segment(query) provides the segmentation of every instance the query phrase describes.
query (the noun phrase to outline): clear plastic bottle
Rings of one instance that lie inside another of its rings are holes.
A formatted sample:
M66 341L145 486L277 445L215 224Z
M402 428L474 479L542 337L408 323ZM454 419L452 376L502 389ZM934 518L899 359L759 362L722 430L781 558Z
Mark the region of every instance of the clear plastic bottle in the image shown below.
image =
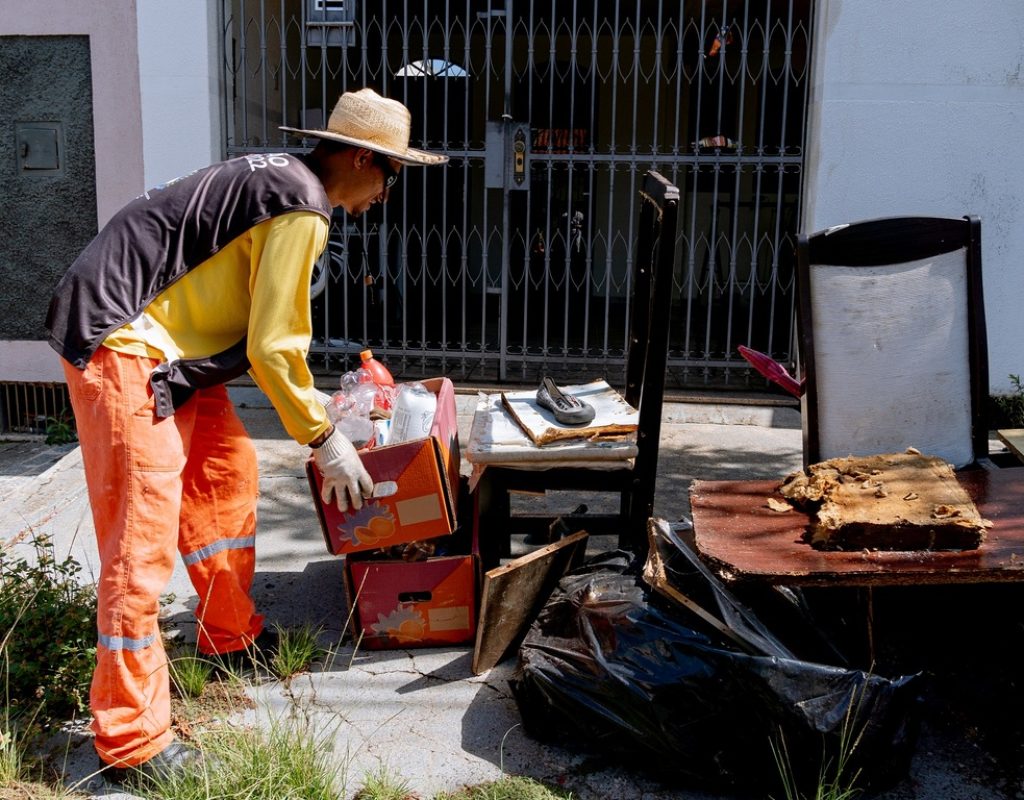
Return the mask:
M369 376L369 380L378 386L378 390L375 403L379 408L390 409L395 383L389 370L380 362L373 357L372 350L366 349L360 353L361 362L361 369L366 371Z

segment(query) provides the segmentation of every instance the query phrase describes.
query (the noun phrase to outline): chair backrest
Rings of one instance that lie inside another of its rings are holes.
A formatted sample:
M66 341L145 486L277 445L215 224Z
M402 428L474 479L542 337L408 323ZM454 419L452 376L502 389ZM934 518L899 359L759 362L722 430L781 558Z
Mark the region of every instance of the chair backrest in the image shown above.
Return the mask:
M640 211L630 310L629 350L627 356L625 400L639 410L637 446L638 454L634 462L633 489L630 505L630 528L635 540L646 543L646 522L653 512L654 487L659 444L669 338L669 329L679 196L678 188L656 172L650 171L645 174L639 194Z
M984 412L988 391L987 345L981 280L980 223L978 217L950 218L907 217L876 219L831 228L798 238L798 286L800 355L805 384L802 406L805 465L837 456L900 452L911 446L962 468L987 455L988 435Z

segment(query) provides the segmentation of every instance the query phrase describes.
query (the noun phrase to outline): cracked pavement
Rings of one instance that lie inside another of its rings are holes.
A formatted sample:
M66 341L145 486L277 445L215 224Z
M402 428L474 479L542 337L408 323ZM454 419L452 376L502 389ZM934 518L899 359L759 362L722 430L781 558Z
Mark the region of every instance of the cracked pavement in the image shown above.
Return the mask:
M409 782L409 788L423 798L511 773L530 776L570 789L578 800L709 800L716 795L663 786L635 771L609 766L609 760L538 742L525 735L508 683L515 660L505 661L480 677L470 674L472 647L378 651L354 650L345 635L348 626L341 560L326 552L302 467L307 452L286 437L275 416L255 391L232 391L258 448L261 471L255 602L269 623L289 627L309 624L322 627L321 643L331 653L311 672L286 683L260 681L249 691L257 707L232 717L232 724L266 725L295 719L330 739L346 784L341 796L351 798L365 775L385 769ZM670 404L666 406L655 512L672 521L688 515L688 486L693 478L748 478L781 476L801 466L799 415L793 408L761 408ZM9 541L28 528L55 535L59 556L70 552L83 565L84 576L95 576L97 559L78 451L72 447L26 457L23 445L1 447L0 538ZM1015 795L978 778L989 755L975 743L970 746L925 724L909 778L879 797L883 800L926 798L987 800ZM79 727L57 735L54 750L69 782L100 797L124 798L88 777L96 767L88 732ZM164 620L179 641L194 642L194 594L180 563L168 588ZM476 397L460 394L460 439L465 445ZM612 545L594 540L591 551Z

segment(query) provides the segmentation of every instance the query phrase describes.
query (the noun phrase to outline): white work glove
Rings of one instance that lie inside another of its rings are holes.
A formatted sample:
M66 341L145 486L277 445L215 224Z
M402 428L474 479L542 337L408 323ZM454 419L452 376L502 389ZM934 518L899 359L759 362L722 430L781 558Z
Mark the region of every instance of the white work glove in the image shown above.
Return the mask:
M332 395L323 392L314 388L315 397L319 404L325 408L329 405L332 399Z
M355 448L349 440L335 428L322 445L312 450L314 460L323 477L321 496L324 503L331 503L332 494L336 496L338 511L345 512L350 504L356 509L362 508L363 496L372 496L374 484L362 463Z

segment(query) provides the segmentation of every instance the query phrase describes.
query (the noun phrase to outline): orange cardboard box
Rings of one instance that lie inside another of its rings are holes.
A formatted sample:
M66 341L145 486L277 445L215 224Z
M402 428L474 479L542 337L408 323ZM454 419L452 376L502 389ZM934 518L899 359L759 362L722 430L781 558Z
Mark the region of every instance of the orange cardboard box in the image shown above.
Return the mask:
M388 547L398 544L451 534L457 526L456 510L460 463L457 416L453 383L447 378L433 378L421 382L437 396L437 406L430 436L397 444L360 451L359 455L375 484L393 482L398 488L394 494L365 501L361 509L339 512L335 503L324 504L321 499L322 477L311 458L306 465L307 476L328 551L335 555Z
M357 555L346 557L345 580L350 606L356 610L354 637L357 641L362 634L361 646L371 649L387 649L437 646L472 642L476 634L477 560L476 555L452 555L411 562L393 559L366 559Z

